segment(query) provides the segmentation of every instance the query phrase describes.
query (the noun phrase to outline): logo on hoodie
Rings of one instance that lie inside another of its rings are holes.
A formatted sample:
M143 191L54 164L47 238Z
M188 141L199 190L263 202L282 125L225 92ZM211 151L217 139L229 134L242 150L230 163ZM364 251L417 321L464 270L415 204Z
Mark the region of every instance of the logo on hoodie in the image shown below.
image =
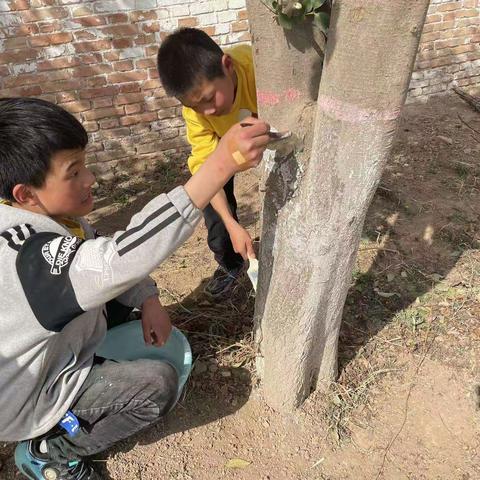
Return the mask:
M67 236L63 237L58 237L44 244L42 248L42 254L44 258L51 266L50 273L53 275L60 275L63 269L69 262L70 255L77 250L78 246L82 241L80 238L71 236Z

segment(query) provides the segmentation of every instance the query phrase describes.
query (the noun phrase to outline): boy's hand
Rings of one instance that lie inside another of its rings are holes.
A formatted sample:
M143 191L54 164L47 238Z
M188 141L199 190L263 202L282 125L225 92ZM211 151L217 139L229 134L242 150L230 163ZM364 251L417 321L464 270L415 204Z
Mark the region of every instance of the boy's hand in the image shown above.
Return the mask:
M241 226L237 221L233 221L227 228L233 247L234 251L242 256L244 260L248 260L250 258L256 258L253 246L252 240L247 230Z
M172 325L168 313L160 303L160 302L157 296L147 297L142 306L142 326L144 338L146 344L154 345L159 347L165 344L172 330Z
M270 127L267 123L252 117L248 117L242 123L243 125L247 124L249 126L243 126L239 123L232 126L219 142L218 148L225 151L225 157L233 159L234 171L242 171L257 166L261 160L264 150L271 139L268 134Z

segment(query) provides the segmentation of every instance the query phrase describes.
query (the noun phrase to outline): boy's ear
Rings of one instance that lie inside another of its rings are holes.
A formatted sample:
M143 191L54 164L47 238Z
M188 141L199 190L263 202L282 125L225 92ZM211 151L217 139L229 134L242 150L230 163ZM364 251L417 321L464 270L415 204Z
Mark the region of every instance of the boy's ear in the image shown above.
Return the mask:
M14 186L12 193L16 203L23 206L38 206L37 196L33 190L29 185L22 184L18 184Z
M228 54L224 54L222 58L222 66L224 70L224 71L230 75L232 75L232 74L234 70L234 66L232 57Z

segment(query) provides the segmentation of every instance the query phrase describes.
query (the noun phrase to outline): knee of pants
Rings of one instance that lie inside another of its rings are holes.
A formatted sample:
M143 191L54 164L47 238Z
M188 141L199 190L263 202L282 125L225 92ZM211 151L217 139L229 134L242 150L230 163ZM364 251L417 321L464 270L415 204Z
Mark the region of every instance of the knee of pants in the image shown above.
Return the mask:
M160 415L167 413L174 403L177 396L178 384L178 376L174 367L167 363L155 360L142 360L142 366L143 374L140 374L142 380L150 385L151 393L149 399L157 405Z

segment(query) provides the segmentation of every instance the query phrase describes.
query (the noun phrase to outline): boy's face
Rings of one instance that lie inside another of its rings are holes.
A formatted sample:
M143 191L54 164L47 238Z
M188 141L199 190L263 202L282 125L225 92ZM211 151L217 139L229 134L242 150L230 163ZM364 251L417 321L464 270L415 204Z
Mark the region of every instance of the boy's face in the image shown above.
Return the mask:
M178 98L184 106L191 108L198 113L208 116L209 115L219 116L228 114L231 110L235 99L236 77L232 58L228 55L224 55L222 59L222 68L225 76L209 80L202 78L198 84L184 95Z
M30 187L37 199L39 208L46 214L52 217L60 217L67 216L78 217L83 216L91 212L93 208L93 199L91 191L91 187L95 182L95 176L85 167L85 150L65 150L59 151L53 155L51 162L50 169L47 175L43 186L39 188Z

